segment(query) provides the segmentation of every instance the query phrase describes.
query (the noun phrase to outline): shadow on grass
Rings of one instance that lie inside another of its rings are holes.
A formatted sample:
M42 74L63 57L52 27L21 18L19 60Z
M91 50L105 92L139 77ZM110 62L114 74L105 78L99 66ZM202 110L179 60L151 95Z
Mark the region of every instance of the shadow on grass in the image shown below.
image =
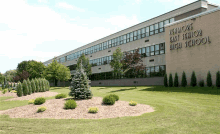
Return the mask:
M121 89L113 91L107 92L110 93L117 92L126 91L133 90L137 88L129 88L127 89Z
M152 91L167 92L178 92L193 93L205 94L220 95L220 87L219 89L215 87L216 88L208 87L169 87L157 86L153 86L151 87L139 90L137 91Z

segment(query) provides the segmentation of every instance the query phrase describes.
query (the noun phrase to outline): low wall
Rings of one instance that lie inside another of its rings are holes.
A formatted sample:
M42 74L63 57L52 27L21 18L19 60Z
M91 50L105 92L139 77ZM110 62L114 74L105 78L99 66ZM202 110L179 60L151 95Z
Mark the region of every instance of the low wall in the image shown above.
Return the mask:
M163 84L164 78L165 77L152 77L150 78L139 78L133 79L135 78L129 79L121 79L105 80L101 80L93 81L91 82L91 86L134 86L134 81L137 81L136 85L139 86L154 85L165 85Z

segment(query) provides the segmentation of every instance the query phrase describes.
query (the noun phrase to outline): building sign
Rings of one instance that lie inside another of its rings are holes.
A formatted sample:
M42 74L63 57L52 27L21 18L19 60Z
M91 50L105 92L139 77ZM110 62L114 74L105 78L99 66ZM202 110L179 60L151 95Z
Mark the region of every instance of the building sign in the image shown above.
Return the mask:
M209 36L203 37L203 31L201 29L195 30L193 28L193 23L191 23L186 25L185 25L181 27L175 28L170 30L169 34L170 36L170 41L171 45L170 46L170 50L180 49L184 46L187 47L191 47L197 45L202 45L209 44L211 43L210 38ZM180 39L181 39L186 42L183 45L180 41Z

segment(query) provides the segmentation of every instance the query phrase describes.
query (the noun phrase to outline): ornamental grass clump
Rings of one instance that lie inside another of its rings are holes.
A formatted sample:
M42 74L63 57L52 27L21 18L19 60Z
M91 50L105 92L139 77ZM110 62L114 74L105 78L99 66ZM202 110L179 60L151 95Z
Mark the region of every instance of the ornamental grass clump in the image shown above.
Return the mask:
M131 100L129 103L130 106L136 106L137 104L137 102Z
M74 101L76 100L67 100L64 106L64 109L75 109L77 106L76 102Z
M112 96L108 95L104 97L102 101L104 103L102 104L111 105L115 104L115 98Z
M34 101L34 99L30 99L28 102L28 104L34 104L35 99Z
M65 98L68 96L65 94L57 94L55 97L56 99Z
M119 96L115 94L111 94L109 95L115 98L115 101L118 101L119 100Z
M41 97L39 97L35 99L34 104L36 105L40 105L44 103L45 103L46 99L45 101L45 98Z
M44 106L40 107L39 106L37 112L39 113L40 112L44 112L47 108Z
M97 113L98 112L98 108L96 107L92 107L88 109L90 110L87 112L92 113Z

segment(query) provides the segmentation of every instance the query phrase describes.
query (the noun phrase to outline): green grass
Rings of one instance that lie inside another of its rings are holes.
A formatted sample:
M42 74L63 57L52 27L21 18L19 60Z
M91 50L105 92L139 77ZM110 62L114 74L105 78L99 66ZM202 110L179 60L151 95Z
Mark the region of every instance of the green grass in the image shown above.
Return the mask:
M120 100L128 101L132 100L138 103L150 105L155 108L156 112L143 114L142 116L132 117L124 117L120 118L92 120L86 119L15 119L10 118L6 115L0 116L0 132L7 133L112 133L143 133L141 134L150 133L166 133L171 134L178 133L185 134L192 133L205 134L220 133L220 96L216 88L197 88L199 87L191 88L164 88L160 86L150 86L148 87L136 87L138 88L130 87L92 87L91 89L95 97L96 96L102 97L112 93L119 95ZM51 88L50 91L68 94L70 88ZM1 104L4 99L0 98ZM47 98L48 100L55 97ZM23 102L16 102L20 104Z

